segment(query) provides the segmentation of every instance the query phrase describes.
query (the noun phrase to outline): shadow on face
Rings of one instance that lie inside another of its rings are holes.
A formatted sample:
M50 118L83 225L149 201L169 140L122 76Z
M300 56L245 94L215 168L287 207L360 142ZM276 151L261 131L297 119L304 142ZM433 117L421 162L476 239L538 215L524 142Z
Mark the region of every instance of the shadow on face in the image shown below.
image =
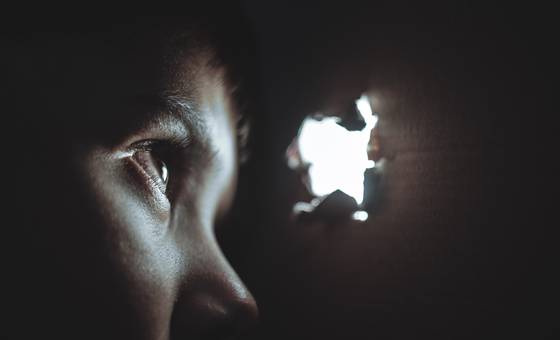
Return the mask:
M62 32L30 34L15 42L20 60L13 65L22 76L17 79L15 100L26 117L18 121L31 139L19 148L32 153L22 164L28 177L20 201L24 216L17 232L21 256L16 263L18 297L13 309L20 337L92 338L117 339L218 338L241 334L255 321L257 312L255 301L222 253L215 236L215 225L226 225L236 186L237 168L237 124L240 115L230 67L226 65L211 33L192 25L182 30L171 24L157 27L157 23L122 24L112 31Z

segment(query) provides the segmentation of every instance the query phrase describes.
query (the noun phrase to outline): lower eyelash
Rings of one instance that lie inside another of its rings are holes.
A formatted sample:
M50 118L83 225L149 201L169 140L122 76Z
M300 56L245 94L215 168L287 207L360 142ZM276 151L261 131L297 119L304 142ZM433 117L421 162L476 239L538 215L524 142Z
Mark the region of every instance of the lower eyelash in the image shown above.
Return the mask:
M169 209L170 203L168 198L162 189L161 185L156 182L151 175L147 173L143 166L136 160L131 156L126 158L127 164L133 176L137 182L145 183L144 187L155 200L158 206L162 207L167 210Z

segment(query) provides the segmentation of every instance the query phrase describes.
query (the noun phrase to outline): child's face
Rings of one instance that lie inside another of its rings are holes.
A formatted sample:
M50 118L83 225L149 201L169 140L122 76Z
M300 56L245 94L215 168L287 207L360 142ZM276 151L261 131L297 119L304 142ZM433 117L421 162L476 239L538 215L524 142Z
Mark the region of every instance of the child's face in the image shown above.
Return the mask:
M223 68L210 63L208 51L194 51L164 64L153 50L143 55L139 49L129 64L104 60L89 76L103 78L87 82L88 91L78 90L87 103L80 109L87 111L83 119L75 119L79 111L69 113L68 139L60 141L68 151L63 156L66 165L56 174L59 190L47 204L53 216L60 220L55 223L46 216L45 224L56 224L47 240L58 255L55 266L66 274L51 279L60 297L53 298L61 304L52 310L66 326L79 331L74 338L95 337L114 339L219 338L235 334L253 322L257 313L255 302L221 251L215 236L216 225L224 221L235 191L237 172L236 113Z

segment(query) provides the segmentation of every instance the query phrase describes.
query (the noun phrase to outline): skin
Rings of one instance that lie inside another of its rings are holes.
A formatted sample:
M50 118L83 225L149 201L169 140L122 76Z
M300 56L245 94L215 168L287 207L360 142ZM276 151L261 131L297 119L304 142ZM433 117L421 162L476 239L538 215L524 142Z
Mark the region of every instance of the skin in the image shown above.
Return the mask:
M36 206L26 227L24 255L19 261L22 274L17 292L26 292L17 303L18 335L26 339L34 336L81 339L222 339L241 334L253 325L258 315L255 301L222 252L216 237L217 228L233 228L227 216L234 197L238 167L237 156L236 123L239 118L225 66L215 62L215 54L211 47L187 47L168 52L159 39L138 39L139 43L105 45L96 41L53 40L48 44L65 47L61 54L79 66L58 79L72 79L63 96L68 100L58 102L46 120L48 136L36 159L47 158L26 188L34 188ZM168 169L168 181L162 177L162 166Z

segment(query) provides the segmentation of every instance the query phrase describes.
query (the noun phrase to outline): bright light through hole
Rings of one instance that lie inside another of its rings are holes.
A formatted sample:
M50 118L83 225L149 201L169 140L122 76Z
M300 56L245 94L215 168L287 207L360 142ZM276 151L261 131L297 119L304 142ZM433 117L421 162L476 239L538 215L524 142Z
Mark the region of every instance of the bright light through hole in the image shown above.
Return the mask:
M310 117L305 119L300 129L297 144L302 162L309 165L308 173L310 190L312 194L319 197L328 195L336 190L340 190L355 199L358 204L363 203L364 193L364 173L366 169L374 167L376 162L368 159L368 146L370 139L371 131L376 125L378 118L373 112L368 98L363 94L356 102L356 106L365 123L364 129L356 131L350 131L338 124L340 117L325 117L320 120Z

